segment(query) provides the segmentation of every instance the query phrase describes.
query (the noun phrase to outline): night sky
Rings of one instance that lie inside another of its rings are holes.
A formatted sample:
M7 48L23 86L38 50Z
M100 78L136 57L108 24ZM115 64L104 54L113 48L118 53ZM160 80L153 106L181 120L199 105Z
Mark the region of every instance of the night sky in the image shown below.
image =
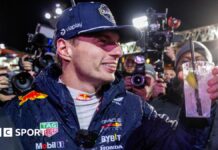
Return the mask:
M132 18L136 17L143 14L147 8L151 7L157 11L161 13L165 12L165 9L168 8L168 16L172 16L181 19L182 23L181 27L177 30L179 31L218 23L218 0L122 0L103 0L99 2L105 2L111 9L118 24L131 24ZM0 5L0 43L4 43L13 49L24 50L27 44L27 33L34 33L37 23L49 25L43 17L45 12L50 9L54 7L55 3L59 3L63 4L67 7L71 6L70 0L34 0L1 0ZM76 3L83 1L81 0L77 0Z

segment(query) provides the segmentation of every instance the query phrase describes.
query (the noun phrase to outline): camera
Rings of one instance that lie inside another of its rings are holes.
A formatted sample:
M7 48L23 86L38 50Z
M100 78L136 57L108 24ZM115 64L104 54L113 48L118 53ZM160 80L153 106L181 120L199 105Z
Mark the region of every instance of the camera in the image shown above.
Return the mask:
M33 70L36 74L36 75L43 69L49 65L54 63L56 58L55 57L54 49L52 45L52 40L48 38L44 35L40 33L36 33L38 34L28 34L28 42L29 46L26 49L27 53L31 53L32 55L32 57L26 58L25 61L27 61L32 62L33 66Z
M145 47L146 49L150 49L154 50L163 51L164 49L164 47L169 46L173 38L173 32L168 29L167 22L167 9L165 13L156 13L156 10L150 8L146 10L146 15L148 18L148 26L145 32L145 39L144 37Z
M22 93L29 90L32 86L33 81L33 77L27 72L17 72L13 71L11 72L10 72L6 75L9 79L10 82L9 87L1 90L2 93L7 95L18 94Z
M55 61L55 54L51 52L45 52L47 53L42 53L39 55L35 57L31 58L29 57L25 58L25 62L26 61L32 62L33 68L33 70L36 74L37 75L41 70L54 63Z
M131 76L131 83L134 87L139 88L144 88L146 82L145 77L145 60L143 55L137 54L135 55L129 55L123 58L124 60L123 64L123 68L124 76Z
M164 76L164 66L162 65L164 65L162 61L158 60L154 63L155 68L154 66L154 68L157 73L158 77L158 78L162 78L163 80Z
M1 89L1 91L0 92L6 95L17 94L19 94L28 90L31 88L33 82L33 78L28 72L24 71L23 71L19 68L18 61L19 63L19 58L14 55L7 55L3 57L0 57L0 70L7 70L7 73L5 74L1 74L1 76L6 76L9 80L9 87L7 88Z

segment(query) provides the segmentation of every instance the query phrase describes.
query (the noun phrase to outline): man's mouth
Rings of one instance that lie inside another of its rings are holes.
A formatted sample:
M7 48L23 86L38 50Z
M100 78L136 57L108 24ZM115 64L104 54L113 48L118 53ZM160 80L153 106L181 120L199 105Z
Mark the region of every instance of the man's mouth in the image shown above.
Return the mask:
M107 71L111 73L114 73L116 71L117 67L117 63L102 63L102 64Z

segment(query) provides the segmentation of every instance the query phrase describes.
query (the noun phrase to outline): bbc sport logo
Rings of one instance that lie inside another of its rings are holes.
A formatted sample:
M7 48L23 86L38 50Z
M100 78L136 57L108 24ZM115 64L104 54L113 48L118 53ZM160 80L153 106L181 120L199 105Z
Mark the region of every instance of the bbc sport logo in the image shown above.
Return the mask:
M6 128L0 128L0 137L8 137L19 136L23 136L27 135L28 136L44 136L44 130L38 129L22 129Z
M0 128L0 137L12 137L13 135L13 129L11 128L2 128L4 129Z

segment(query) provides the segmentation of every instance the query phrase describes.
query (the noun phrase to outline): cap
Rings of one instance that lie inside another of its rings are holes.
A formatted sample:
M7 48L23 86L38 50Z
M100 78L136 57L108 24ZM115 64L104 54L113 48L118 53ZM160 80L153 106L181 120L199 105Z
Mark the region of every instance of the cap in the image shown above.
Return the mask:
M106 5L99 2L81 2L74 6L65 10L61 16L59 18L56 25L56 30L54 39L55 41L60 38L67 39L69 39L81 34L85 34L98 32L105 31L116 31L120 36L121 42L125 42L134 41L138 40L142 35L140 31L133 26L131 25L127 25L119 26L117 25L113 16L110 10Z
M193 41L194 48L195 52L197 52L201 54L205 57L207 61L212 62L212 55L208 48L203 44L202 43L197 41ZM185 54L187 52L191 52L190 41L187 41L178 51L176 54L175 65L176 69L178 64L178 63L183 54Z
M156 78L156 73L153 66L150 64L145 64L145 73L151 75L155 80Z

